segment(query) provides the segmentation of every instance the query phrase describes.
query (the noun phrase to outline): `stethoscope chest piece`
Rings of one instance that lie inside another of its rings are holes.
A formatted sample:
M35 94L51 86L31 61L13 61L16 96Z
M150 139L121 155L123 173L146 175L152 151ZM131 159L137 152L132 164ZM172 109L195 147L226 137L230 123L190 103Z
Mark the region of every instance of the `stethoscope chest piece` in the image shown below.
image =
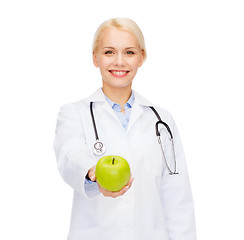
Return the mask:
M93 153L96 155L101 155L105 153L106 149L105 145L100 141L96 141L94 145L93 146Z
M93 103L94 102L90 102L90 111L92 119L92 121L94 129L96 141L93 146L93 151L94 155L99 155L97 156L104 154L106 150L106 147L105 146L99 139L96 126L95 121L95 120L92 107Z

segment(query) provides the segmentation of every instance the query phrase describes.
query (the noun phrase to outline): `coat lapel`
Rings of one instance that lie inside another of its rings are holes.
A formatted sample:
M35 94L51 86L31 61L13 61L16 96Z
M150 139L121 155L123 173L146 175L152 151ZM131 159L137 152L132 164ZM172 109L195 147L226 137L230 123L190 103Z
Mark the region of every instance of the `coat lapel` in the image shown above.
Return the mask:
M103 105L102 107L119 123L119 126L120 124L122 128L123 127L120 121L116 115L114 111L107 101L105 100L106 101Z
M91 102L98 102L102 103L101 106L102 107L103 107L105 111L111 115L118 123L122 126L119 120L114 111L106 100L102 91L102 88L97 89L90 97L85 100L90 103Z
M153 106L149 101L133 90L135 96L135 100L133 106L132 105L132 110L129 122L127 129L127 134L131 130L133 126L143 113L144 112L143 107L146 106ZM101 102L103 103L102 106L105 110L107 112L122 126L119 120L114 111L109 104L105 99L104 95L101 88L99 88L95 93L85 100L87 100L87 102Z
M133 105L131 114L127 130L127 134L131 130L133 126L139 118L140 118L144 111L143 107L146 106L152 106L152 104L151 103L136 92L133 89L133 91L135 95L135 101Z
M139 118L143 113L143 109L141 105L138 104L136 100L135 101L133 105L130 118L127 129L127 133L129 133L133 126Z

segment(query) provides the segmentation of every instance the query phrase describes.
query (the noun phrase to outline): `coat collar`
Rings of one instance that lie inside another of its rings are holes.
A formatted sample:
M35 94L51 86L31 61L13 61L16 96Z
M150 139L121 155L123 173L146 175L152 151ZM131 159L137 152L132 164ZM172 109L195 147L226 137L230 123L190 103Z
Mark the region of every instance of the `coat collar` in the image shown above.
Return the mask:
M90 97L89 97L84 100L87 102L106 102L105 97L102 91L102 88L97 89Z
M127 134L129 133L132 128L134 124L144 112L143 107L145 106L150 107L148 106L153 106L149 101L133 90L135 96L135 100L133 105L129 123L127 129ZM106 100L101 88L100 88L94 92L91 96L84 100L89 103L92 102L101 102L105 110L121 125L121 124L114 111Z
M105 97L102 91L102 88L97 89L90 97L89 97L85 99L85 101L90 102L106 102ZM135 91L133 90L135 97L135 103L136 103L143 106L153 106L153 104L145 98Z

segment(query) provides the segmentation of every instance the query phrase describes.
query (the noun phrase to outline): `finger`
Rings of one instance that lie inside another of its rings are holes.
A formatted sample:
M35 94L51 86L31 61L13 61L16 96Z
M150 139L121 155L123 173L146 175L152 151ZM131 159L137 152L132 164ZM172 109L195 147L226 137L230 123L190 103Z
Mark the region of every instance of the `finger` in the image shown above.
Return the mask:
M93 167L89 170L88 175L91 180L91 181L95 181L96 180L95 171L95 166L96 165L92 166Z
M131 176L129 182L126 184L128 185L126 185L118 192L115 193L120 195L117 196L119 196L125 194L126 191L128 191L132 184L134 180L134 177Z
M102 194L106 197L110 197L115 198L119 196L124 194L126 190L126 189L123 188L122 190L115 192L110 191L103 188L98 184L99 189Z
M113 197L117 197L125 194L126 190L127 192L130 187L131 186L127 185L125 186L119 191L115 192L111 192L111 196Z
M98 184L99 190L105 197L109 197L110 196L112 192L109 191L103 188Z
M134 180L134 176L133 178L132 175L129 181L126 186L132 187L131 186Z
M102 194L106 197L111 197L115 198L124 194L125 194L126 190L127 192L128 190L131 186L134 179L135 178L131 177L127 185L124 186L120 191L114 192L107 190L103 188L98 184L99 189Z
M126 186L118 192L117 193L116 192L117 196L122 196L123 195L129 190L130 186Z

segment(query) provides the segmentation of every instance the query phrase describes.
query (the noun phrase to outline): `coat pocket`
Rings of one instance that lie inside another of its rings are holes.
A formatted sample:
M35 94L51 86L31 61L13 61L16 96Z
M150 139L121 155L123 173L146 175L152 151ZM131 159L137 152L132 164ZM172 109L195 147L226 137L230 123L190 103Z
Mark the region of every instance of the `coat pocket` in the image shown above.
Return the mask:
M159 229L154 229L153 232L152 236L154 236L150 239L157 240L169 240L168 233L166 231Z
M165 230L161 229L152 228L154 229L150 229L143 231L141 228L140 230L136 232L135 239L146 240L169 240L168 234Z
M95 240L99 239L99 229L98 227L96 228L90 228L78 230L73 231L75 230L70 231L68 235L67 240L79 240L84 239Z

